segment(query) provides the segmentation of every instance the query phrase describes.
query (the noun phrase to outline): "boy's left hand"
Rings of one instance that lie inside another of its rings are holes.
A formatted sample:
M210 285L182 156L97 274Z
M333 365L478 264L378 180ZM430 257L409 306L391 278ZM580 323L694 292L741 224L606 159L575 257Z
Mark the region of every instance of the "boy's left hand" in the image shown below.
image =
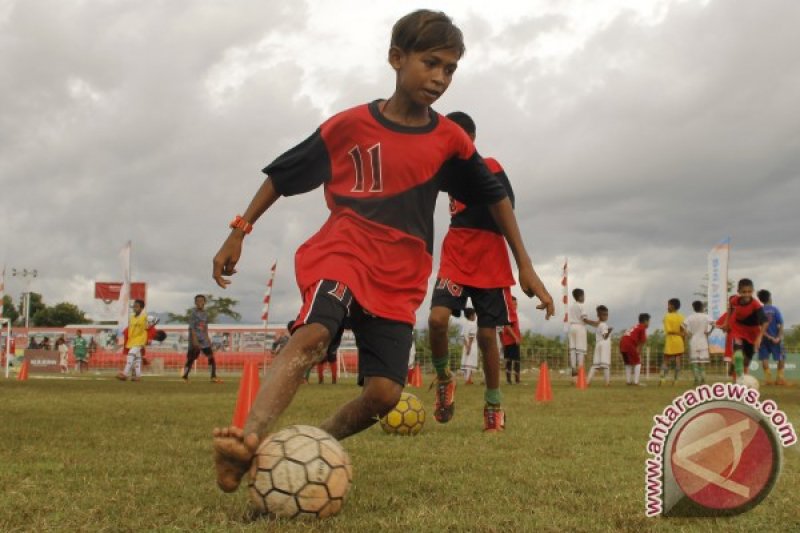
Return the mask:
M528 264L519 269L519 280L520 286L524 293L530 297L537 297L541 303L535 308L546 311L546 320L555 314L553 299L536 273L531 265Z

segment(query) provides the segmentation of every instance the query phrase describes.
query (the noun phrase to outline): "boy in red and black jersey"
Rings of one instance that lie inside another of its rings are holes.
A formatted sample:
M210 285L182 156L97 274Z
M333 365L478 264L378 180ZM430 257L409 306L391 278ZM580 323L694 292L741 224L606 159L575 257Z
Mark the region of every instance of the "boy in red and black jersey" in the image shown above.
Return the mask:
M641 313L638 318L638 324L625 332L620 340L619 348L624 364L627 385L644 385L639 383L641 368L641 350L647 339L647 330L649 326L650 315L646 313Z
M471 299L478 318L478 345L482 353L486 385L484 419L484 430L500 430L504 428L505 414L501 406L499 356L495 333L497 327L504 327L516 321L516 308L512 304L510 288L515 283L504 238L487 205L467 205L450 196L451 223L443 242L439 270L432 297L429 319L429 333L432 350L432 361L437 373L434 418L441 423L449 422L454 413L455 380L449 369L448 329L450 317L459 315L467 306L467 298ZM513 190L504 170L495 159L485 158L486 165L503 186L513 206ZM474 142L476 135L476 125L470 116L462 112L453 112L446 116L461 127ZM507 358L507 365L511 365L514 358ZM517 350L516 364L518 373L519 358ZM515 342L509 352L513 355ZM510 381L510 368L507 373Z
M738 281L737 294L729 298L729 306L724 328L732 342L734 369L737 377L741 378L748 370L754 354L758 352L769 321L764 312L762 304L754 296L754 285L750 279L743 278Z
M360 394L319 426L339 440L369 427L396 405L406 381L415 312L424 298L432 264L433 214L437 194L441 189L467 205L487 204L518 260L521 288L530 296L539 296L552 314L552 300L536 274L521 239L513 211L504 188L489 171L467 135L458 126L429 108L446 91L465 48L460 31L445 14L420 9L399 20L394 26L388 60L396 74L396 89L390 98L361 105L333 116L307 139L272 162L263 170L268 176L243 214L230 223L233 229L215 257L213 276L222 288L229 284L240 256L243 238L262 214L281 196L297 195L323 185L330 216L318 232L300 246L296 254L296 277L304 302L287 345L277 356L263 381L244 428L215 428L214 444L218 486L225 491L236 490L258 445L274 428L275 421L291 402L307 369L324 356L327 347L347 317L358 346Z

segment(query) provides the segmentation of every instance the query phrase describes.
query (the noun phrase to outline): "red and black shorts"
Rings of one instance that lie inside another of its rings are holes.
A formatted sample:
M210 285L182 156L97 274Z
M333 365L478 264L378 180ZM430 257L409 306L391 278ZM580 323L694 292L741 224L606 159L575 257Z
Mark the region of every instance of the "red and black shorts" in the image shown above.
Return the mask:
M511 304L512 300L510 288L479 288L460 285L446 279L437 278L431 301L431 307L448 307L456 317L460 316L462 310L467 307L467 297L471 300L477 315L477 326L483 328L491 328L511 324L514 311Z
M303 306L295 322L293 331L304 325L315 323L324 326L329 331L332 341L341 340L341 334L344 328L352 329L357 345L359 371L358 382L361 386L368 377L385 377L405 387L408 371L408 362L412 341L412 325L372 315L359 304L348 287L340 282L329 280L320 280L305 291Z

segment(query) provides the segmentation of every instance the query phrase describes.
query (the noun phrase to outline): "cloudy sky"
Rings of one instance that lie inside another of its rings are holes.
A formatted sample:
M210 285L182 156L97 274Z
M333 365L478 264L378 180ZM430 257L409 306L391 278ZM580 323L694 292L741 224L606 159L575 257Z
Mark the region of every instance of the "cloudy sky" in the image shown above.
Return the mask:
M413 8L444 9L465 32L467 53L449 90L434 107L441 112L466 110L478 123L478 149L502 162L516 189L518 218L535 265L557 298L561 263L569 257L572 285L585 287L591 307L602 302L611 308L611 323L621 329L632 324L640 310L661 316L666 298L678 296L688 303L703 281L708 250L723 237L732 237L731 277L749 276L773 292L790 325L800 322L797 221L800 190L800 57L797 38L800 4L793 0L748 2L651 0L475 2L301 1L80 1L0 0L0 265L40 270L33 287L50 305L66 299L94 311L92 281L120 279L119 249L132 239L134 279L148 282L150 311L181 311L196 292L223 293L211 281L211 259L227 234L227 222L244 208L262 180L261 167L308 135L331 113L391 94L395 79L385 60L391 23ZM244 255L228 295L238 299L246 322L258 322L268 267L279 261L271 316L276 322L292 319L300 304L292 267L294 250L327 218L320 191L279 201L246 240ZM544 322L528 301L522 303L523 326L545 333L560 333L559 321ZM437 212L437 243L448 225L445 198L441 198ZM24 284L9 276L6 291L17 297ZM417 315L421 325L427 318L425 305Z

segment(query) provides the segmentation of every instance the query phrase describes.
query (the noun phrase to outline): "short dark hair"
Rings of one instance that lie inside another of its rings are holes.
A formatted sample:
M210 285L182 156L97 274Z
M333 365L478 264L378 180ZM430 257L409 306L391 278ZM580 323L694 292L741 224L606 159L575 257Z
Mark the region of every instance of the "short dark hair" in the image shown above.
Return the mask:
M608 312L608 308L604 305L598 305L596 308L596 310L598 314L602 312Z
M640 313L638 318L638 322L641 324L650 320L651 316L647 313Z
M196 299L201 298L204 300L207 300L206 296L203 294L197 294L196 296L195 294L194 300L198 300Z
M290 320L287 324L286 329L290 331L291 331L294 326L295 322L295 320Z
M763 303L766 303L771 300L771 292L765 289L762 289L757 292L757 296L759 300Z
M753 281L751 279L747 278L743 278L738 281L738 284L737 289L741 289L745 287L754 287Z
M463 112L459 111L455 111L447 114L446 117L458 125L469 135L476 135L476 125L473 119L467 114Z
M390 45L407 53L414 52L422 52L431 50L454 49L460 57L464 55L465 49L462 32L444 12L420 9L406 15L398 20L393 26Z
M575 288L574 290L573 288L572 294L573 298L577 299L578 298L584 296L584 290L580 288Z
M134 304L138 304L137 303L143 308L145 307L145 303L144 300L140 299L136 299L135 301L134 299Z
M704 303L701 301L697 300L692 302L692 307L695 312L702 312L704 307Z
M469 319L475 316L476 312L474 308L471 308L469 307L464 310L465 317Z
M681 306L681 301L677 298L672 298L668 300L668 305L674 308L675 310L679 310Z

